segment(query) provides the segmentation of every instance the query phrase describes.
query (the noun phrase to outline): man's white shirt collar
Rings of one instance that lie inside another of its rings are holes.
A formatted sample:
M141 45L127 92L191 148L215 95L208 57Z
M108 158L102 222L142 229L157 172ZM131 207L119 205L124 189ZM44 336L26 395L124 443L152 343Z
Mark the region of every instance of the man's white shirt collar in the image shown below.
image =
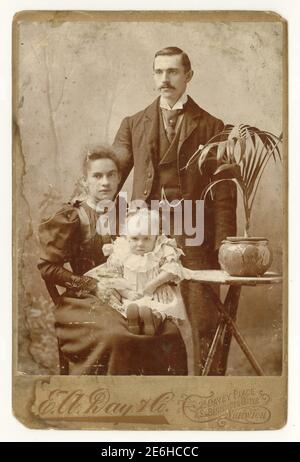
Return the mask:
M187 94L185 93L183 93L181 97L180 97L172 108L169 105L165 98L161 96L160 99L160 108L166 109L169 110L175 110L182 109L184 104L187 102L188 98Z

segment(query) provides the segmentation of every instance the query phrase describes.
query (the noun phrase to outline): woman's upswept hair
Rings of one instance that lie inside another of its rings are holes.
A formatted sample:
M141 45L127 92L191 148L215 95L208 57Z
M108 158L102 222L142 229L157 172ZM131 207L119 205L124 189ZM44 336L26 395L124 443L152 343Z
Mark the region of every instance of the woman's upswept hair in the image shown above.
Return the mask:
M114 162L116 166L118 171L120 172L120 163L116 154L112 148L111 146L102 144L104 145L90 146L86 147L86 148L84 152L83 167L82 165L83 170L83 174L86 176L88 168L90 162L100 159L110 159Z

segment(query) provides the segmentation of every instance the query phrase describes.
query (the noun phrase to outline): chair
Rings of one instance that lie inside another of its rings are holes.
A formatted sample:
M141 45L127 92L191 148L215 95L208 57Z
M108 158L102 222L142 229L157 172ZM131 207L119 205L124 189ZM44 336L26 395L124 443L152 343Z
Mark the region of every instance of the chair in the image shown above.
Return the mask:
M58 339L58 347L59 361L60 375L69 375L69 362L61 350L60 345ZM59 303L60 295L60 294L55 284L51 283L48 281L44 280L47 290L55 306Z

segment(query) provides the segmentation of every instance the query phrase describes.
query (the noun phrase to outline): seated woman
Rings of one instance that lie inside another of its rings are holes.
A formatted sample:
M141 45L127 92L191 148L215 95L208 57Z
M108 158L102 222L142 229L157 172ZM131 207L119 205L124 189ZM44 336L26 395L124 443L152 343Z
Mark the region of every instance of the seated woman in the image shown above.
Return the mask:
M111 149L102 147L90 152L84 162L84 172L87 189L87 196L86 200L67 205L50 218L42 222L39 229L42 252L38 266L48 288L59 286L66 288L65 292L58 297L55 313L56 329L60 350L68 362L69 374L105 375L187 375L186 351L182 338L176 325L170 321L164 322L162 328L155 336L143 335L136 335L128 330L126 319L117 311L96 297L97 282L93 277L84 276L84 273L105 262L106 258L102 251L103 245L112 242L112 236L98 234L97 225L100 215L96 205L103 200L114 200L121 178L118 160ZM68 262L73 270L67 270L64 266Z

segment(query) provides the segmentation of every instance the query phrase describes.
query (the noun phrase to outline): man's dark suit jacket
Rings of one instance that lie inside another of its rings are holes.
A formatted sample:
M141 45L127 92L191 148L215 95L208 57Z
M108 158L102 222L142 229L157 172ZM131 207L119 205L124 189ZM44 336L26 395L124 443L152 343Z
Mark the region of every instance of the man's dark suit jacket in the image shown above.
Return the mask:
M123 174L123 182L126 178L134 165L133 193L132 199L152 200L151 193L158 166L159 109L159 97L150 106L132 116L127 117L123 120L115 138L114 145L115 150L120 160ZM199 199L204 188L213 177L212 173L217 163L213 161L207 164L206 168L200 174L197 162L193 162L187 169L184 167L200 145L206 144L212 137L223 129L224 125L222 121L214 117L197 105L192 98L188 97L183 118L177 154L177 164L179 173L182 198L194 200ZM205 204L205 239L202 247L215 254L223 239L236 234L236 189L232 182L226 181L217 185L213 190L212 196L208 194ZM206 267L208 262L203 262Z

